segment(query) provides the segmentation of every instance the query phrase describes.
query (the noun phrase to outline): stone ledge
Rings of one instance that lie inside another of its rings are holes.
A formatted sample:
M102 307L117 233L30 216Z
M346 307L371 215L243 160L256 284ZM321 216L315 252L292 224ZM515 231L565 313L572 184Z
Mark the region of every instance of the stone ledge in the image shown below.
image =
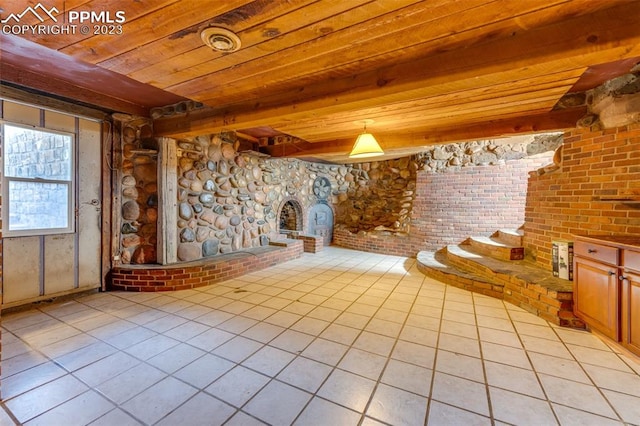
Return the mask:
M199 260L169 265L124 265L113 268L110 274L110 281L109 290L131 291L136 292L142 291L149 292L182 290L205 286L240 276L250 272L262 269L300 257L303 253L304 245L302 241L285 239L272 242L269 246L248 249L241 252L236 252Z
M458 246L450 246L437 252L422 251L418 253L417 260L418 269L426 275L454 286L505 300L557 325L578 328L585 328L585 324L573 315L573 286L572 282L553 277L552 273L525 261L503 261L486 257L474 252L469 248L462 248Z

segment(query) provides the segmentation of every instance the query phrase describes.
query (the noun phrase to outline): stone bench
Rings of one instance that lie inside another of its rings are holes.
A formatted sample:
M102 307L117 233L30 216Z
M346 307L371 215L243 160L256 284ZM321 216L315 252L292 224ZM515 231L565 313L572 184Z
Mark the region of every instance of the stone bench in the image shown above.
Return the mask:
M110 275L109 290L129 291L136 292L142 291L147 292L185 290L209 285L227 280L252 272L270 267L302 256L304 249L304 242L300 240L284 239L271 242L268 246L260 247L212 257L195 261L168 265L122 265L112 268Z

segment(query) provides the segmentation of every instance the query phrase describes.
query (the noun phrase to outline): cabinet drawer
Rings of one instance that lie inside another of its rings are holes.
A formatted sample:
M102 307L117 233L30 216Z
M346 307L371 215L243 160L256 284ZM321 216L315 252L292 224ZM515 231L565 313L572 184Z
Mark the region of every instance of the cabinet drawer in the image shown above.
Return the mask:
M636 251L625 249L623 251L622 262L622 266L626 269L635 271L640 273L640 251Z
M581 257L613 265L618 265L618 249L614 247L583 241L576 241L574 247L574 254Z

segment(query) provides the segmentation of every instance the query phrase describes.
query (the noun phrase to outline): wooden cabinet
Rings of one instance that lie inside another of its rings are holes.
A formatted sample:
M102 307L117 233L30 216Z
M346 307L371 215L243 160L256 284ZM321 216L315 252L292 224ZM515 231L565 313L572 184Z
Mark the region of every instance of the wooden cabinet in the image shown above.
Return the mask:
M601 237L577 237L574 247L574 313L590 327L618 342L635 354L640 355L640 238L628 236L605 236Z
M621 291L621 343L628 349L638 355L640 355L640 251L624 250L622 269L620 277Z
M588 325L615 340L619 340L619 320L618 316L619 308L619 281L617 275L617 266L613 266L578 257L576 256L574 268L574 312L577 317L582 319Z

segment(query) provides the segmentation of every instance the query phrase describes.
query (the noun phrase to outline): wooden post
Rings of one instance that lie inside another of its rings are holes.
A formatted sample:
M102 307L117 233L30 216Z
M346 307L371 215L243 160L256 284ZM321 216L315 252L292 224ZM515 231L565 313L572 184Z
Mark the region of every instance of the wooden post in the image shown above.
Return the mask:
M178 164L177 153L177 145L175 140L170 138L160 138L158 142L159 150L159 203L158 226L159 230L158 234L159 238L158 243L158 261L162 264L171 264L177 262L177 171Z

